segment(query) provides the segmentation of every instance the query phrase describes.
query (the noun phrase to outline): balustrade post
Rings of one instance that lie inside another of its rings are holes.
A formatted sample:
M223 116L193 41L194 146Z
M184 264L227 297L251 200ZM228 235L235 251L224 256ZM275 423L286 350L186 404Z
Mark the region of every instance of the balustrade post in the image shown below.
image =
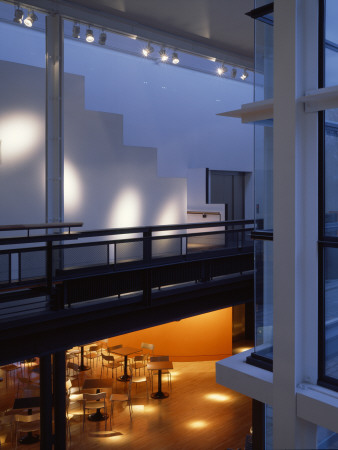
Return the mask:
M66 428L67 424L66 413L66 393L65 380L66 376L65 353L64 351L59 351L54 354L53 378L54 404L55 433L55 449L60 450L66 450Z
M150 262L152 258L152 242L151 238L152 234L151 228L150 228L143 232L143 261L146 263Z
M52 379L51 356L52 355L48 354L40 357L40 421L41 425L40 434L40 448L47 450L52 449L52 406Z

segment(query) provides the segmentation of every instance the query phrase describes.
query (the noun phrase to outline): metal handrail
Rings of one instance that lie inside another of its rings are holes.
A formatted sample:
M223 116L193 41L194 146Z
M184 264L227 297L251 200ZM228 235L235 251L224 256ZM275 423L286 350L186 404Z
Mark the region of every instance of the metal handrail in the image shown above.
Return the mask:
M44 242L71 240L75 240L83 238L119 235L127 234L146 233L150 233L162 231L171 231L188 229L207 228L216 228L224 226L225 228L241 225L249 225L254 224L254 219L239 220L218 222L191 223L166 225L119 228L94 230L71 232L69 228L69 233L57 233L31 236L31 235L16 237L10 237L0 238L0 245L14 245L23 243ZM2 230L0 226L0 231L27 230L31 229L54 228L66 228L74 226L82 226L82 222L74 222L70 223L44 224L46 226L38 225L29 225L3 226Z

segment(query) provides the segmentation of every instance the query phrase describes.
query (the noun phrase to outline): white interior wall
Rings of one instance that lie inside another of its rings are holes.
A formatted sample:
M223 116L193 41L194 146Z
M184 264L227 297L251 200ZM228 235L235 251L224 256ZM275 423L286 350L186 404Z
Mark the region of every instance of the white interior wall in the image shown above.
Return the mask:
M157 176L157 149L139 146L127 146L123 144L123 115L89 110L84 108L84 77L66 74L65 79L65 164L71 164L78 178L79 194L78 202L71 204L67 201L67 190L65 194L65 220L74 220L80 216L85 224L86 228L98 228L129 227L142 225L171 224L185 222L186 202L186 180L182 178L162 178Z
M45 144L45 70L30 66L1 61L0 66L1 79L0 88L0 131L1 149L0 172L0 198L1 224L40 223L45 222L45 176L44 172Z
M201 96L196 96L195 86L189 87L194 103L185 105L187 115L181 131L171 140L166 139L175 128L168 126L167 134L161 134L171 122L170 118L182 107L173 102L170 109L162 107L161 117L162 129L154 133L154 127L144 129L143 125L150 123L142 114L142 96L136 97L133 89L122 89L123 114L98 109L98 105L91 104L98 89L92 90L94 79L65 73L65 220L79 220L85 222L85 228L113 227L185 222L187 208L206 208L205 195L193 180L186 182L192 172L190 167L216 167L223 170L252 171L253 164L251 127L239 124L226 126L223 118L217 117L215 113L224 109L224 103L237 105L252 96L252 86L203 74ZM0 199L4 210L2 223L12 223L45 222L45 135L45 69L3 60L2 67L0 136L1 144L1 185L8 195ZM34 149L24 157L23 153L15 164L9 165L9 159L12 151L5 139L4 127L8 128L7 119L13 112L13 127L20 132L11 132L12 137L22 133L21 144ZM183 81L178 90L180 96L190 84L192 71L178 69L179 76ZM146 101L155 109L150 113L156 115L160 110L161 105L153 95ZM176 76L173 68L168 67L163 71L168 82ZM159 148L152 145L160 134L165 145ZM110 100L114 108L119 104L115 91ZM6 24L6 29L14 39L16 30ZM27 127L23 127L19 119L20 113ZM24 57L19 49L17 55L18 61ZM144 68L150 62L141 60ZM101 86L108 99L110 94ZM224 213L224 205L217 209ZM209 205L210 210L215 210L215 205ZM190 192L187 200L187 182ZM7 59L5 50L1 57ZM248 192L252 188L248 180ZM208 92L207 81L211 85Z

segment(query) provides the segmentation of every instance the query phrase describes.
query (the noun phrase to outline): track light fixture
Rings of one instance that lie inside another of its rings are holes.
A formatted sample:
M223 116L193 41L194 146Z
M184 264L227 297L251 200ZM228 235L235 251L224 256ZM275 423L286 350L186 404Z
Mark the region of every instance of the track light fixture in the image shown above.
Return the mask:
M28 27L32 27L34 22L38 20L38 18L35 14L34 11L30 11L28 14L28 15L24 20L24 24Z
M153 54L154 49L150 44L150 42L148 42L147 47L143 48L142 50L142 54L146 57L148 57L152 52Z
M179 59L178 55L175 51L172 55L172 63L176 65L177 64L178 64L180 60Z
M99 37L99 44L101 45L105 45L107 37L106 33L103 31L102 31Z
M14 14L14 18L13 20L15 23L22 24L23 20L24 13L23 12L20 8L19 5L15 10Z
M79 25L76 23L74 23L72 33L72 37L78 39L80 38L80 25Z
M159 53L160 54L160 58L162 62L164 62L168 61L169 58L164 47L163 46Z
M237 73L237 69L236 68L232 68L231 73L231 78L234 78L232 79L236 78Z
M217 73L220 77L221 76L228 71L227 67L223 65L225 64L223 62L222 65L217 68Z
M86 41L90 43L94 42L95 39L94 36L93 32L89 27L86 32Z
M240 78L244 81L248 76L248 71L247 73L246 69L244 69L243 73Z

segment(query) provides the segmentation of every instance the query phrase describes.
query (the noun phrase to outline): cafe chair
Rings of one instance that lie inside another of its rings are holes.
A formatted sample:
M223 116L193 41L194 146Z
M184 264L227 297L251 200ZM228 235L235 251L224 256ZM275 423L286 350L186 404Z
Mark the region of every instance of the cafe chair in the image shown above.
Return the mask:
M80 392L80 380L79 375L81 371L79 365L75 363L69 362L68 362L66 366L66 370L67 376L71 381L76 380L78 385L78 389Z
M81 351L80 347L76 346L69 349L67 350L66 355L66 359L69 361L74 362L75 357L76 359L77 364L80 364L80 357ZM68 358L67 356L68 354Z
M88 349L84 354L84 358L88 359L87 360L87 364L88 362L90 367L92 370L92 366L94 366L94 362L96 359L96 367L98 363L98 362L100 346L97 344L93 345L90 345Z
M16 414L15 417L15 442L16 440L15 448L17 448L17 444L20 437L20 433L30 433L41 430L40 429L40 413L30 414L32 415L26 414L28 415Z
M67 379L66 384L66 391L67 397L72 404L83 400L83 394L81 393L76 393L78 394L72 393L72 381L69 379Z
M120 362L124 364L124 357L115 353L114 352L114 350L118 349L124 346L122 344L118 344L107 348L107 351L109 354L113 354L114 358L115 358L115 362Z
M133 375L133 371L130 367L131 384L135 384L137 391L137 386L142 383L145 383L146 387L146 391L147 399L149 398L148 388L148 384L146 375L142 376L135 376Z
M115 368L115 376L117 379L117 368L120 367L121 367L122 363L121 362L117 362L115 361L115 357L112 355L106 355L102 353L102 358L101 373L100 378L102 378L102 373L105 367L108 375L108 370L111 369L112 371L112 379L113 377L113 372Z
M143 350L143 354L146 355L147 360L148 360L150 356L150 352L153 356L154 350L154 344L151 344L142 342L141 345L141 349Z
M169 361L169 356L154 356L150 357L150 362L159 361ZM166 370L162 370L162 375L167 375L168 379L168 385L170 388L171 390L171 374L170 370L164 369ZM153 390L153 377L158 374L158 371L156 370L152 370L151 373L150 377L152 392Z
M146 355L137 355L133 357L133 362L129 364L130 368L134 371L137 371L137 369L140 376L140 371L142 368L145 376L145 370L147 361L146 360Z
M85 427L85 419L86 411L89 410L93 410L104 409L105 421L105 429L106 431L107 418L106 397L106 392L98 392L100 393L91 394L87 393L83 393L83 430Z
M66 362L75 362L74 360L76 359L77 364L79 361L79 354L70 350L66 352Z
M10 437L11 447L13 446L13 433L15 428L14 423L14 415L5 415L2 411L0 414L0 446L5 443L5 442L7 438L7 434L8 430L10 433ZM1 438L5 432L5 441Z
M127 393L120 394L118 393L112 393L110 397L111 406L110 423L110 429L112 426L112 422L114 406L114 402L121 402L119 403L126 402L129 408L130 420L132 420L132 412L133 414L132 406L131 395L132 377L128 383L128 388Z

